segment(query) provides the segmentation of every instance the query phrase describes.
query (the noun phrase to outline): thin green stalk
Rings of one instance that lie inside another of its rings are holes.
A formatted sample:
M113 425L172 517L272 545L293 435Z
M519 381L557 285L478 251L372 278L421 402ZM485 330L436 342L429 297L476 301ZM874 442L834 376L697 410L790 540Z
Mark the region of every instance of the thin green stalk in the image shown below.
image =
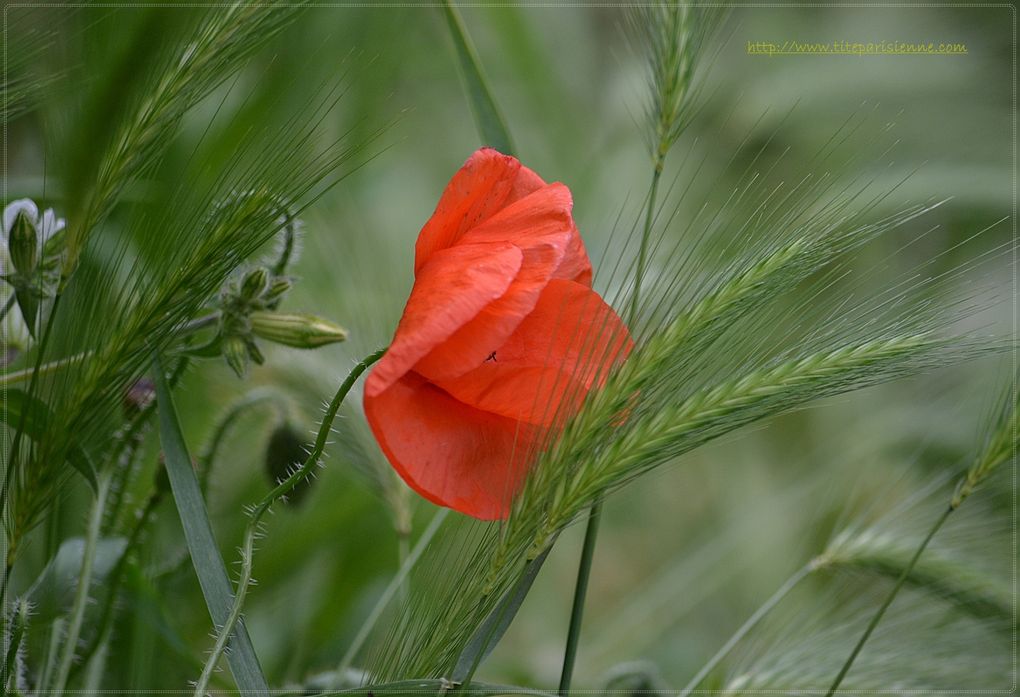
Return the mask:
M936 521L897 580L894 586L871 620L824 697L831 697L837 690L859 654L911 573L914 567L931 540L956 508L949 506Z
M325 448L337 412L352 387L365 370L384 355L386 347L369 355L357 364L342 383L327 408L311 452L303 464L265 496L252 512L245 534L241 552L242 570L228 616L218 632L214 648L205 664L194 691L195 697L205 697L209 682L233 632L234 627L240 617L251 580L253 561L254 544L261 518L271 507L278 500L307 478L316 466Z
M44 686L49 684L54 671L56 667L55 664L59 650L59 643L64 630L65 622L64 618L58 618L51 624L51 631L49 641L44 651L42 664L43 668L39 679L38 684Z
M598 532L602 509L600 498L592 506L589 513L578 571L558 693L565 696L569 691L580 635L584 606ZM627 320L628 326L632 326L638 314L640 303L641 282L647 261L648 243L652 228L659 183L664 164L665 152L660 146L656 159L640 243L638 260L635 275L634 288Z
M634 287L630 305L627 323L630 327L638 316L640 306L640 300L643 277L646 271L649 240L655 214L655 205L660 181L664 165L665 153L662 153L656 158L642 234L640 241L638 258L635 273Z
M21 441L24 435L27 415L27 409L21 416L12 443L10 452L8 457L2 493L0 497L0 520L6 510L6 503L9 496L11 478L15 467ZM55 297L44 329L42 338L38 345L38 351L34 367L30 374L28 393L29 398L34 397L40 369L62 295L58 293ZM15 536L19 534L18 523L14 520L8 541L7 553L5 557L5 581L0 591L0 607L5 607L7 584L19 540ZM7 383L0 383L1 387Z
M54 361L17 371L13 371L0 376L0 387L16 384L31 378L36 374L47 375L58 371L64 368L73 366L91 357L93 352L87 351ZM178 336L183 337L212 325L219 319L219 311L195 319L185 324L181 329Z
M137 548L141 539L141 535L164 495L155 489L149 496L144 506L139 513L134 526L122 553L109 575L107 583L108 587L106 598L100 618L96 624L98 628L92 641L81 653L81 661L72 670L71 676L76 674L92 657L109 636L113 620L115 601L127 564L128 558Z
M14 293L12 293L4 304L2 308L0 308L0 321L3 321L15 303L16 297Z
M65 690L74 659L88 601L91 584L95 552L102 524L110 482L110 474L108 470L101 474L89 519L83 552L82 564L75 596L68 620L68 629L56 677L51 689L59 694Z
M43 364L39 365L38 368L33 367L7 373L0 377L0 386L7 386L19 383L31 378L37 373L40 375L49 375L67 367L74 366L92 355L90 351L78 354Z
M354 659L387 606L394 596L402 587L409 574L439 529L449 513L449 509L442 508L438 511L421 536L413 549L409 553L366 619L342 659L335 673L338 677L343 675L352 664Z
M796 572L762 605L751 616L709 660L679 693L678 697L689 697L696 688L708 675L750 631L808 575L816 568L814 563L808 563Z
M598 500L591 508L587 524L576 583L567 640L558 691L559 695L564 696L569 694L578 645L585 601L601 516L602 502Z

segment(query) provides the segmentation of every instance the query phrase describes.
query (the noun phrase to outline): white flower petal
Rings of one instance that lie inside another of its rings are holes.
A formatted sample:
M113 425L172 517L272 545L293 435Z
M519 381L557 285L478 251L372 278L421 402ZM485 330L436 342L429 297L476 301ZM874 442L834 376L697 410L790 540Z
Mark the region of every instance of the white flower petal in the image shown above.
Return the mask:
M3 212L3 230L5 239L9 235L15 219L19 212L25 211L35 226L38 227L39 221L39 216L38 209L33 200L25 198L13 201L6 206Z
M45 243L48 239L61 230L65 228L66 224L65 219L56 217L53 209L47 209L44 213L42 219L40 244Z

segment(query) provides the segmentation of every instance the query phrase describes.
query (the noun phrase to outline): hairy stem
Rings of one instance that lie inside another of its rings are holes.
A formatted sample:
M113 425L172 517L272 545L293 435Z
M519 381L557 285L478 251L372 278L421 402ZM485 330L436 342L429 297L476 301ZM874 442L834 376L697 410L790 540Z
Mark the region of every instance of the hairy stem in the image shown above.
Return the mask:
M326 446L332 424L341 405L354 384L367 368L381 358L387 349L383 348L369 355L357 364L340 386L326 410L312 450L305 462L265 496L252 512L245 532L241 555L242 570L228 617L218 632L214 648L205 664L194 691L195 697L204 697L214 670L226 647L235 625L240 617L251 580L253 561L254 544L260 520L273 504L307 478L319 461Z

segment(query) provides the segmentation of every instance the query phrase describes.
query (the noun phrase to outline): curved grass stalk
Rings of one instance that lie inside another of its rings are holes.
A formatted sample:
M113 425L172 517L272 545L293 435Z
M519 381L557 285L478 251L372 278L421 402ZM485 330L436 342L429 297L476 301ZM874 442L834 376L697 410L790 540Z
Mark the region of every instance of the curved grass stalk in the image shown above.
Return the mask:
M61 694L65 689L74 660L78 641L82 627L90 590L96 545L98 541L111 481L110 471L107 470L100 474L97 491L90 514L78 583L71 611L68 618L68 628L54 683L50 689Z
M947 508L936 520L899 576L895 584L872 618L832 683L824 697L832 697L853 665L859 654L891 604L907 581L921 556L933 538L949 517L978 486L1002 464L1016 455L1020 441L1020 392L1017 387L1017 376L1014 376L1014 382L1001 410L997 426L984 449L962 478Z
M197 466L200 485L203 491L206 489L211 468L228 431L241 416L250 409L256 408L264 404L268 404L274 407L278 421L284 421L289 411L288 403L283 395L271 388L267 387L253 390L247 393L228 407L227 411L222 414L214 429L213 433L199 457Z
M916 565L906 579L906 584L949 601L961 610L979 619L1005 620L1012 631L1012 608L1008 589L994 586L986 576L937 554L929 553L923 562ZM909 565L914 548L896 545L891 538L851 544L847 547L837 544L831 552L826 552L816 560L820 569L856 569L896 580Z
M387 349L383 348L362 359L351 371L341 384L326 410L313 447L304 463L266 495L250 513L250 519L245 532L241 553L242 569L229 613L218 633L214 647L204 666L194 691L195 697L204 697L214 670L225 650L234 628L240 617L251 581L255 537L258 533L260 520L273 504L307 478L318 463L325 449L333 421L341 405L354 384L367 368L381 358Z
M837 675L827 692L825 697L831 697L837 690L859 654L891 604L906 581L914 567L932 539L954 510L952 507L947 507L943 514L939 517L915 552L909 563L903 570L892 589L872 618Z
M434 516L432 520L420 537L415 546L406 556L398 571L391 580L358 632L342 659L335 672L336 676L342 676L352 664L354 659L389 603L398 592L404 587L404 583L411 571L430 543L449 513L450 509L442 508Z
M805 565L798 570L764 603L751 616L709 660L679 693L678 697L689 697L692 693L742 639L806 577L818 567L812 562Z

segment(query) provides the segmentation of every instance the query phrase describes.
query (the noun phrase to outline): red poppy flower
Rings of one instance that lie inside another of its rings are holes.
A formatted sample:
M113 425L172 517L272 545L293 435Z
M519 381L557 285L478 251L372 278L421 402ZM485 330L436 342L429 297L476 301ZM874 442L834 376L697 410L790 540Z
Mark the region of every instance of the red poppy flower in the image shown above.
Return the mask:
M505 518L513 496L538 449L564 419L575 413L587 392L605 378L607 370L629 352L632 342L620 318L591 288L592 267L571 215L572 195L564 184L548 184L515 158L482 148L454 175L416 242L415 282L391 344L366 381L364 406L370 426L391 464L410 486L433 502L481 519Z

